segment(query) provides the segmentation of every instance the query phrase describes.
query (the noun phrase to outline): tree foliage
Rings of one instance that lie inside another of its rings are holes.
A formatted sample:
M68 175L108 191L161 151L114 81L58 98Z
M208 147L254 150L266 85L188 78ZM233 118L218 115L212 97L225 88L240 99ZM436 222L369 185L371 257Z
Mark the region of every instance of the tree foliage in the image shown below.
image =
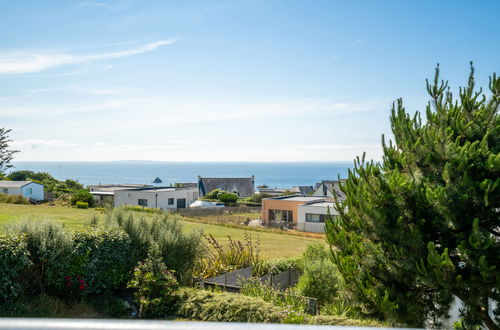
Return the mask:
M10 149L9 143L12 142L8 135L11 131L10 129L0 128L0 178L4 175L6 170L12 167L11 161L13 160L14 156L18 151Z
M500 98L500 79L493 75L490 79L491 96L487 98L480 89L476 92L473 67L466 87L460 88L458 100L454 100L447 82L440 81L438 65L433 83L427 82L427 90L431 98L426 110L426 121L422 121L419 111L413 117L407 113L400 98L394 103L390 120L395 143L382 141L384 154L382 163L368 162L358 157L348 179L340 188L347 194L343 205L337 204L340 214L337 222L327 222L327 239L333 247L333 259L350 290L363 305L365 314L401 322L411 326L432 326L435 321L446 315L454 296L463 301L463 324L469 328L482 323L490 329L499 329L500 306L489 315L493 301L500 302L499 284L500 280L500 118L498 114Z
M76 181L75 180L67 179L63 181L58 180L48 173L46 172L36 172L29 170L20 170L16 171L13 171L8 174L7 179L15 181L34 181L43 184L46 191L54 193L57 196L63 193L69 193L84 189L83 188L83 185Z

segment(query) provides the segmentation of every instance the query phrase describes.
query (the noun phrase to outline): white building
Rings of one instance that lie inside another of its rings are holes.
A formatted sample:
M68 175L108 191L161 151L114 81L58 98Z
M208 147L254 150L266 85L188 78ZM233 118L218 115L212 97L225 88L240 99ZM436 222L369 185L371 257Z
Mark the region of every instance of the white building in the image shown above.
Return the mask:
M191 204L198 199L198 187L183 187L179 188L173 187L159 187L155 188L142 188L122 190L114 190L114 206L139 206L153 208L159 208L163 210L175 210L181 208L186 208Z
M30 181L0 181L0 193L11 195L21 195L26 198L38 201L44 200L44 187L42 184Z
M328 212L335 218L339 214L335 207L335 203L326 201L315 201L303 204L298 206L298 223L297 221L298 230L307 232L324 233L325 231L325 222Z

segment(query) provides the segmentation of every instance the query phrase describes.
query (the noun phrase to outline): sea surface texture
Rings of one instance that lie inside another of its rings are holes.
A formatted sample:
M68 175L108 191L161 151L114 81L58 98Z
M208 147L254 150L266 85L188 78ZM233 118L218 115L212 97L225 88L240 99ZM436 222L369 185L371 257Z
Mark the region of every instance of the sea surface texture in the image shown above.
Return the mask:
M27 170L48 172L59 180L71 179L76 180L85 185L91 184L120 183L129 183L150 184L157 176L163 181L162 185L167 185L179 182L197 182L198 175L205 177L249 177L254 175L256 186L265 184L270 187L289 188L299 185L314 185L322 180L332 180L347 177L348 169L352 168L353 162L284 162L280 163L262 162L150 162L135 161L131 162L123 161L121 162L15 162L13 170Z

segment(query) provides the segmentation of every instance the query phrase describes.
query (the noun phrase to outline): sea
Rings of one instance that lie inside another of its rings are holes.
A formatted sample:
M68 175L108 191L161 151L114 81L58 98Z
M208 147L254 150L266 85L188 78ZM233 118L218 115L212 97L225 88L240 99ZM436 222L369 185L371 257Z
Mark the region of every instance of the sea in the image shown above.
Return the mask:
M10 170L29 170L37 172L47 172L59 180L73 179L84 185L95 184L151 184L156 177L161 178L163 187L176 183L197 182L198 176L207 177L250 177L254 174L256 186L264 184L272 188L290 188L294 186L313 186L322 180L333 180L339 178L347 178L348 170L353 167L353 162L169 162L135 161L91 162L13 162L14 167Z

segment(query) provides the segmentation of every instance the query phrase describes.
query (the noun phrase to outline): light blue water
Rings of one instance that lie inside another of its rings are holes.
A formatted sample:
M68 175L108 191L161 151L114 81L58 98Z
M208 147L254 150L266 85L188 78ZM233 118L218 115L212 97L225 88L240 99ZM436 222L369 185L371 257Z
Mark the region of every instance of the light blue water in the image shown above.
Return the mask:
M253 173L256 185L266 184L271 187L289 188L298 185L312 185L322 180L342 178L346 178L348 169L352 167L353 162L299 162L295 163L231 162L222 163L204 162L149 162L135 161L133 162L14 162L15 170L27 170L48 172L59 180L74 179L85 185L103 183L132 183L149 184L157 177L161 178L164 185L177 182L197 182L198 175L205 177L250 177Z

